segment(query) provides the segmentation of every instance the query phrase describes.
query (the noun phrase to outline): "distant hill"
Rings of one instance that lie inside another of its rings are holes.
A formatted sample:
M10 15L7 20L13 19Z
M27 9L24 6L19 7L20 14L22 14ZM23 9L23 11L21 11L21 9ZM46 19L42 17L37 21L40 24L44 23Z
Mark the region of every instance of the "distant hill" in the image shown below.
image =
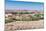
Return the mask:
M38 10L5 10L5 13L17 12L40 12L44 13L41 9L40 11Z

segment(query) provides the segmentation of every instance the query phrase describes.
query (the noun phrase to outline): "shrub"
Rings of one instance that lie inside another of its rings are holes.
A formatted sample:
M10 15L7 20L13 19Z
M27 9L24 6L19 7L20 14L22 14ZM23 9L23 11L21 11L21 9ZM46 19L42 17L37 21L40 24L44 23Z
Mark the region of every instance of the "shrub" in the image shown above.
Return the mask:
M37 21L40 19L37 17L32 17L32 21L38 20Z
M19 14L23 14L23 12L19 12Z
M13 22L13 20L11 19L5 19L5 23Z
M9 23L15 21L16 21L16 19L11 17L7 17L9 18L5 18L5 23Z

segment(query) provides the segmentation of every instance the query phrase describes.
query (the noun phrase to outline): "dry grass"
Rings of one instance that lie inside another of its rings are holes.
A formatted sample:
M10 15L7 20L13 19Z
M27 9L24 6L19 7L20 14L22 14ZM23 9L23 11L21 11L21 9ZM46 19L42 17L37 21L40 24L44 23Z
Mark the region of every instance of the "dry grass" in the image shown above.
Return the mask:
M31 29L39 29L44 27L44 25L43 20L38 20L40 21L19 21L8 23L5 24L5 30L8 30L6 31L10 30L15 31L16 30L20 30Z

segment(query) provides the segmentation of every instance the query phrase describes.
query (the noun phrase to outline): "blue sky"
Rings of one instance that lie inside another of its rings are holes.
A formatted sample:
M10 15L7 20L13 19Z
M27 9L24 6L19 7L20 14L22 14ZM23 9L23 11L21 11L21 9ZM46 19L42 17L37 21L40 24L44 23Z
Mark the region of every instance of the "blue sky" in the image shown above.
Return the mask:
M43 3L37 2L28 2L18 1L6 0L5 5L6 3L6 9L12 10L10 9L14 10L17 9L15 10L20 10L18 9L23 10L43 10Z

